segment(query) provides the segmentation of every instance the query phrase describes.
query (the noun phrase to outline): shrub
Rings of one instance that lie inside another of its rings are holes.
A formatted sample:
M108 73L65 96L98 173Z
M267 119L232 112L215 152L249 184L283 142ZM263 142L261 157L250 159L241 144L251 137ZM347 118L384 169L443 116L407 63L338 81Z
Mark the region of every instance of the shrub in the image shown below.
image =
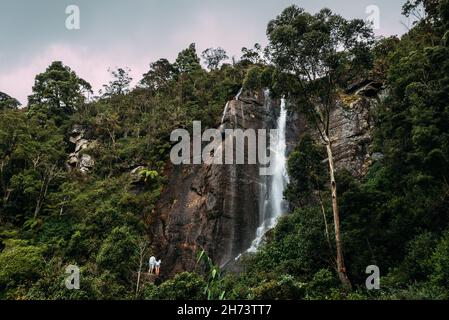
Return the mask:
M204 290L206 286L206 283L202 277L195 273L184 272L176 275L173 279L166 281L156 288L153 286L149 286L145 291L145 298L149 299L164 300L198 300L205 299L205 295Z

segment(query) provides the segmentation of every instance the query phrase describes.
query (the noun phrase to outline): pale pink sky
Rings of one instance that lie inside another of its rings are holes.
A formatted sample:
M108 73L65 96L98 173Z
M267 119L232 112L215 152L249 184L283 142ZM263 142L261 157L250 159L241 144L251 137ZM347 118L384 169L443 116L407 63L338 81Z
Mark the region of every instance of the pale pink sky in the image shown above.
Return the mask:
M250 0L244 1L230 0L226 2L215 0L204 1L198 0L132 0L128 1L110 0L89 1L85 0L69 1L43 0L30 2L25 0L2 0L0 17L0 90L18 99L22 104L26 104L28 96L31 92L35 75L44 71L52 61L59 60L70 67L80 76L92 84L96 92L110 79L107 69L117 67L129 67L136 83L148 69L149 63L163 57L173 60L179 51L188 46L191 42L195 42L199 53L209 47L223 47L229 55L239 57L241 48L251 46L257 42L266 44L265 32L267 23L289 5L297 4L314 13L322 7L328 7L348 18L366 18L366 7L373 4L380 8L381 27L376 33L380 35L401 34L406 30L400 23L404 21L399 12L403 1L379 0ZM81 15L81 29L77 31L68 31L65 27L65 7L69 4L79 4Z

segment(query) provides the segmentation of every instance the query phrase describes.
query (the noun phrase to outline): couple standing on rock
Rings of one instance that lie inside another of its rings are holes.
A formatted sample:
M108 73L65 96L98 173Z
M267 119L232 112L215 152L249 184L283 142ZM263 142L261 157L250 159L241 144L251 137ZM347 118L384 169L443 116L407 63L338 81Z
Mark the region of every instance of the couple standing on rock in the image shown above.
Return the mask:
M159 276L160 270L160 268L161 260L157 261L155 257L153 255L149 260L149 274L156 274L156 276Z

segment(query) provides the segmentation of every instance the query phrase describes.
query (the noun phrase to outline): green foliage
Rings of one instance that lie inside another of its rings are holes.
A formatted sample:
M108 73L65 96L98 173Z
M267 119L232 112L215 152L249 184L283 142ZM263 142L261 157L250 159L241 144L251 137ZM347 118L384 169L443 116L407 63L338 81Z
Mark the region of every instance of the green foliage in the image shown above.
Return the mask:
M226 292L220 289L222 280L222 277L220 268L214 264L212 260L203 249L198 255L197 263L203 263L207 277L206 279L207 283L204 289L204 293L208 300L224 300Z
M268 50L273 61L278 68L286 73L295 75L296 91L290 92L287 87L283 90L300 98L298 105L305 104L305 109L315 110L310 105L318 101L325 105L329 103L336 88L336 84L360 75L363 71L371 67L370 49L372 41L372 30L362 19L347 20L326 8L313 15L294 5L287 8L275 19L269 22L267 29L267 33L270 43Z
M247 64L263 64L264 60L261 46L259 43L255 43L253 50L245 47L242 48L242 55L241 59L242 63Z
M297 277L302 281L306 282L316 272L322 268L325 268L332 259L330 253L329 248L324 235L324 222L319 208L308 208L306 209L298 209L292 214L282 218L274 230L270 241L258 251L256 255L251 259L248 268L249 272L259 273L288 274Z
M129 93L130 87L129 89L132 79L129 75L130 69L117 68L116 70L109 70L113 78L113 80L109 82L109 84L103 86L105 91L103 97L110 97L114 95L121 95Z
M218 127L224 103L234 96L242 85L249 90L269 87L274 97L286 96L293 105L313 111L316 103L331 105L349 82L368 76L387 82L388 93L371 112L375 118L374 143L370 151L381 152L385 157L373 163L365 177L356 179L344 170L337 173L341 226L348 272L354 286L353 292L341 291L335 274L334 243L327 239L324 215L331 222L324 152L310 137L304 136L289 157L288 168L290 179L285 195L291 204L292 213L282 218L257 253L244 259L245 271L239 274L224 274L204 252L199 257L202 274L182 273L158 286L145 282L144 298L152 299L448 299L449 273L449 76L449 0L406 2L404 13L413 15L420 6L426 14L405 36L382 39L372 45L372 32L362 20L347 20L325 9L312 15L295 6L289 7L268 25L270 66L266 65L260 45L242 50L242 60L234 65L222 64L227 55L221 48L205 50L203 56L210 71L202 70L194 43L181 52L174 63L161 59L152 63L137 88L129 88L131 79L125 69L116 69L103 97L88 102L85 97L91 93L90 85L61 62L54 62L42 73L37 75L28 107L17 109L17 101L0 92L0 281L0 299L135 299L135 275L139 267L139 253L135 242L146 234L146 227L167 180L165 166L171 145L170 132L176 128L190 128L193 119L202 121L203 129ZM95 142L83 152L95 158L95 166L89 174L66 170L67 155L74 151L68 134L75 123L86 129L86 136ZM67 291L64 285L65 267L69 264L79 264L82 275L81 291ZM365 291L365 267L371 263L381 267L381 291ZM143 166L136 179L130 171ZM331 234L334 226L329 224L328 229Z
M227 55L225 50L219 47L220 48L213 49L215 48L209 48L202 52L202 58L204 59L208 69L213 70L214 70L218 69L222 62L230 58Z
M262 69L258 66L253 66L248 69L248 70L244 80L243 85L244 89L249 90L254 90L261 89L262 84L261 79Z
M190 73L196 71L201 70L200 59L197 54L196 49L195 43L191 43L188 48L184 50L179 53L175 63L175 65L179 73L183 74L184 73Z
M17 100L6 94L2 92L0 92L0 111L7 109L13 109L17 108L20 104Z
M45 72L36 76L35 83L33 87L33 94L29 96L29 105L38 108L44 108L51 114L58 114L63 113L68 114L72 113L85 102L85 94L91 92L91 87L89 83L77 76L75 72L68 67L63 65L61 61L55 61L47 68Z
M297 148L289 156L287 167L289 175L290 181L284 193L286 198L295 208L313 202L312 196L316 190L323 191L326 180L327 180L326 167L322 160L325 159L325 153L319 146L315 144L310 136L307 135L302 137Z
M44 249L36 246L28 245L22 241L10 241L6 246L6 247L0 254L0 287L3 298L20 298L15 295L12 289L23 286L28 287L31 283L39 278L43 271L45 262L43 256Z
M437 245L435 250L431 258L432 266L434 270L431 275L431 279L432 283L436 285L444 288L447 290L449 287L449 232L445 232Z
M328 269L321 269L316 272L311 280L306 284L306 288L307 298L312 299L326 299L330 297L331 293L330 289L338 286L335 275Z
M139 172L139 173L143 178L145 183L147 183L151 181L156 179L158 176L159 175L157 171L144 169Z
M150 70L143 75L143 79L141 80L141 84L150 89L155 91L158 90L166 90L170 85L176 76L176 68L166 59L162 58L157 61L150 64Z
M303 298L304 290L300 283L296 283L294 278L289 275L282 275L276 280L265 281L259 285L252 289L252 298L259 300L280 300L299 299Z
M101 271L106 270L111 272L111 273L119 275L125 279L128 279L131 271L130 265L128 260L136 260L135 236L133 235L128 227L115 227L104 241L99 250L96 260L98 266Z
M145 291L145 298L153 300L200 300L205 298L204 289L206 283L200 275L193 273L185 272L178 274L171 280L166 281L158 287L152 286L148 286Z

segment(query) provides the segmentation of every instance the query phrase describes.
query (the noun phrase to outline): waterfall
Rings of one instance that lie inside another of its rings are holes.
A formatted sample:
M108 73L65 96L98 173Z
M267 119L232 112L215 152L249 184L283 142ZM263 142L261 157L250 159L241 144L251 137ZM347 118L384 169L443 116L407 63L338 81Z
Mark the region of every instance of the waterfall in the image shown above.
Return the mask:
M263 177L260 188L259 211L259 218L261 223L256 232L256 236L252 243L251 247L246 251L251 252L255 252L261 243L266 232L275 227L279 217L287 211L287 206L286 202L283 198L283 192L289 180L286 168L286 128L287 112L285 104L285 99L282 99L280 116L277 120L278 138L278 143L270 148L270 153L273 152L274 156L271 165L275 169L272 176Z
M277 120L276 127L278 136L277 141L273 146L270 141L270 147L271 161L270 165L273 169L273 174L270 176L261 176L259 196L259 218L260 224L256 232L255 237L249 249L244 252L256 252L264 238L266 232L274 228L277 222L278 218L288 211L287 204L283 197L284 190L289 181L286 166L286 133L287 111L284 97L281 101L281 107L280 114ZM267 112L270 108L270 104L269 90L264 91ZM222 128L224 125L224 119L229 107L229 101L225 107L222 119ZM243 89L241 89L234 99L238 101ZM233 259L237 260L245 253L242 253ZM234 172L231 171L231 177L233 177ZM235 170L235 166L231 167ZM226 265L228 261L222 267Z
M223 124L225 117L229 107L229 101L228 101L225 106L222 116L221 123Z
M235 98L235 100L239 100L240 96L241 95L243 91L243 87L242 87L237 94Z
M221 122L222 125L224 122L224 120L229 108L230 101L228 101L225 105L225 107L223 111ZM243 91L243 87L242 87L234 98L234 100L239 100L239 98Z

